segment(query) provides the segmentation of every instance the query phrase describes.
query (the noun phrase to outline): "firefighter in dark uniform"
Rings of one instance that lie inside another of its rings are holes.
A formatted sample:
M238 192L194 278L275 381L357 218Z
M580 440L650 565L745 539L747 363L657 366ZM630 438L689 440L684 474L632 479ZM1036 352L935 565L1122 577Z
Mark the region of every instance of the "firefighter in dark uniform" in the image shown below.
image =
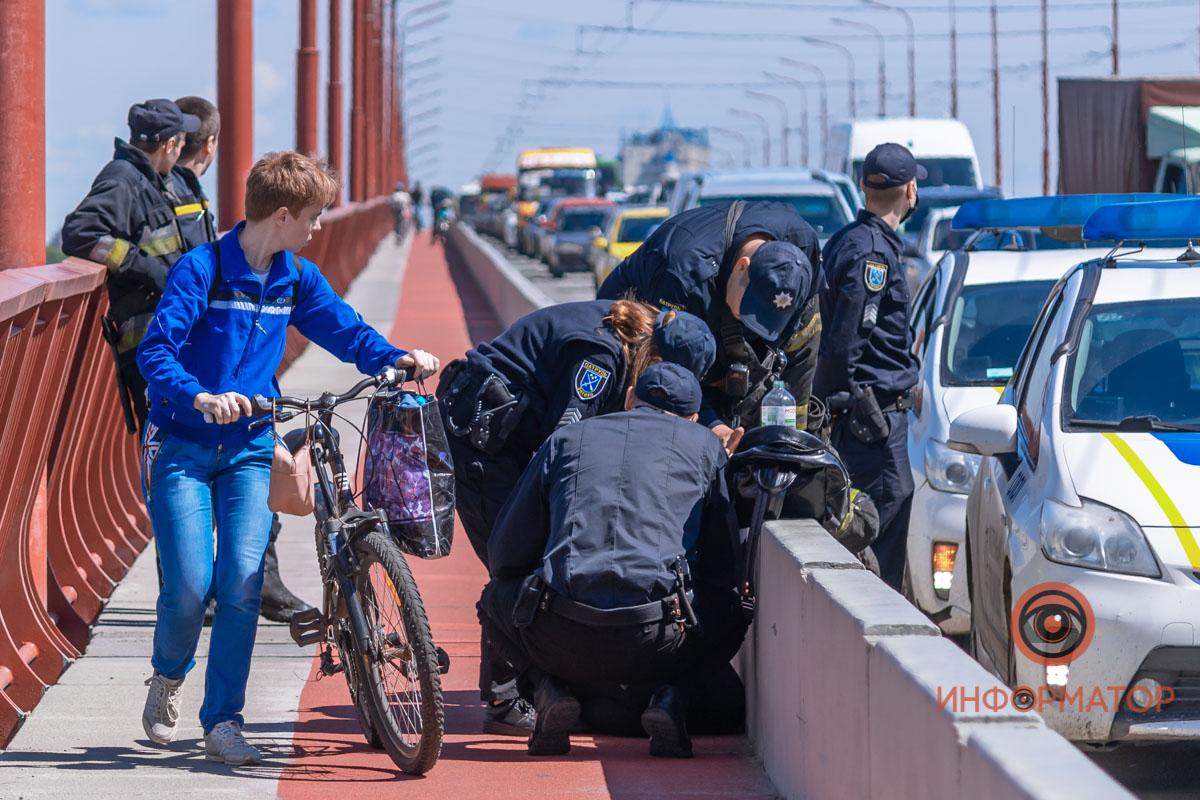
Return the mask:
M615 268L598 291L598 298L613 299L632 293L638 299L661 307L685 310L705 319L718 345L717 362L711 373L702 379L705 390L700 422L713 429L732 453L740 436L739 427L758 425L761 400L778 378L784 381L797 401L798 419L805 420L822 325L815 296L822 285L819 242L816 233L789 203L737 201L729 206L707 206L688 210L665 221L639 249Z
M909 293L901 258L902 244L896 230L918 205L917 182L927 174L904 146L890 143L873 148L864 161L861 184L866 202L856 221L837 232L825 246L824 261L828 289L819 295L824 329L813 393L830 400L830 408L843 408L835 417L830 437L847 467L854 487L867 493L878 508L881 530L873 546L883 580L900 591L904 572L907 533L914 486L908 460L906 410L911 408L910 391L917 382L917 363L911 352L911 337L908 325Z
M488 541L496 518L534 453L556 429L589 417L622 410L626 389L644 368L660 358L683 364L698 375L712 367L716 346L702 321L686 313L664 312L638 302L625 300L566 303L540 309L518 320L496 339L478 346L444 368L436 393L455 468L456 512L479 559L488 566ZM482 646L480 685L482 698L489 703L483 726L485 734L526 735L532 723L531 708L520 700L514 672L490 650L486 637Z
M192 96L177 98L176 104L183 112L197 117L201 124L197 130L186 134L181 154L170 175L171 187L175 197L175 211L186 250L217 240L216 227L209 201L200 183L200 178L215 159L220 128L220 116L215 106L203 98Z
M148 411L145 382L136 367L136 350L145 333L162 294L169 268L186 249L176 217L169 176L184 144L184 134L199 129L199 118L182 112L171 100L157 99L134 105L129 110L130 143L116 139L114 157L97 175L87 196L64 221L62 250L67 254L103 264L108 268L107 288L110 306L105 319L106 334L116 353L123 405L137 417L139 430L144 429Z
M601 683L652 685L656 690L640 717L654 756L691 757L692 751L685 722L691 676L730 661L745 634L745 620L736 606L732 571L736 526L723 476L726 457L719 440L697 423L702 389L692 373L676 364L662 363L649 367L625 396L625 412L596 417L558 430L538 451L500 515L488 546L492 577L479 602L481 624L533 688L538 718L527 749L531 755L561 755L570 749L568 734L582 710L574 686Z

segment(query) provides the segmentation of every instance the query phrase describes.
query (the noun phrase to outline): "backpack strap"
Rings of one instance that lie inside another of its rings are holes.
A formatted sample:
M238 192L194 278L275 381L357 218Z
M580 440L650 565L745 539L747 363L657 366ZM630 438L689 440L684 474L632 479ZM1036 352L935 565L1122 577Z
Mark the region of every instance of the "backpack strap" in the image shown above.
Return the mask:
M743 199L737 199L728 207L725 224L725 230L724 249L722 255L722 260L726 257L732 245L736 226L748 202Z
M214 253L215 269L214 276L208 292L208 305L211 306L216 294L219 285L221 281L221 264L219 240L209 243Z

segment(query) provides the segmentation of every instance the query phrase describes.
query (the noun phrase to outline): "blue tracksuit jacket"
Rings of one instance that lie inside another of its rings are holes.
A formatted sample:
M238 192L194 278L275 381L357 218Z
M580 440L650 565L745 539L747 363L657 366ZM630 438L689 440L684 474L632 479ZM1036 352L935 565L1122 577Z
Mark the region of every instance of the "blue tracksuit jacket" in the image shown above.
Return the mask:
M212 246L199 247L179 259L169 272L164 293L137 355L138 367L149 386L151 422L171 434L208 446L241 446L261 431L261 426L250 432L248 417L228 425L208 424L192 405L196 394L236 391L248 397L258 393L271 397L280 395L275 375L283 356L288 324L294 325L304 336L367 374L373 374L407 353L393 346L335 293L315 264L284 250L274 255L265 287L252 273L237 236L245 223L240 223L214 245L220 248L220 282L213 286L217 270Z

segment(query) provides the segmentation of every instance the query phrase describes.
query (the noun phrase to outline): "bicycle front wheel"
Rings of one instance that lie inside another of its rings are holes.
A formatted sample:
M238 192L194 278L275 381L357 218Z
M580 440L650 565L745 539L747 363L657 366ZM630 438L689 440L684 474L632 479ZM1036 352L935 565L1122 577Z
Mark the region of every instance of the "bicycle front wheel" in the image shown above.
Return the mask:
M443 702L437 656L428 621L414 578L402 553L386 533L374 530L354 542L359 563L356 586L375 654L366 659L368 665L359 687L369 700L375 730L388 754L403 771L412 774L423 774L433 767L440 755L444 722Z

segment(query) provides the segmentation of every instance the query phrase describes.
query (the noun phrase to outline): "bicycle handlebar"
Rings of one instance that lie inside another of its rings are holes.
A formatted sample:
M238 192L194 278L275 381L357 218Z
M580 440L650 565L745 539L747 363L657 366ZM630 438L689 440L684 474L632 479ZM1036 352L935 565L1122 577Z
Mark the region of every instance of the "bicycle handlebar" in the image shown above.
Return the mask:
M366 389L373 387L396 387L410 380L410 371L389 366L377 374L362 380L347 391L339 395L327 393L316 399L311 400L287 396L268 398L260 394L254 395L250 400L254 415L272 415L277 421L284 421L279 412L286 409L293 409L297 411L328 411L343 403L354 399Z

